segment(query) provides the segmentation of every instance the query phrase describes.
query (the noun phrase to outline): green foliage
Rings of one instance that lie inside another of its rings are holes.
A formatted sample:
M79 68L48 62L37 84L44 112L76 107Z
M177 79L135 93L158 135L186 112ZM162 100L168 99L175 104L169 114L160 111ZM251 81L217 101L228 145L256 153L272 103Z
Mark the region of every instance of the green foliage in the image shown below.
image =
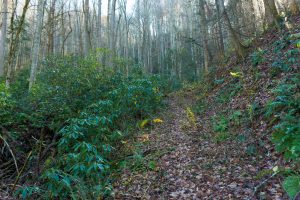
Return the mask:
M299 195L300 189L300 176L293 175L295 176L290 176L286 178L283 184L283 186L285 190L288 194L291 199L294 199L295 198L298 193Z
M147 171L147 165L148 165L147 161L139 151L137 151L133 153L134 154L125 158L125 159L118 163L119 167L119 169L123 170L128 169L126 170L137 171L143 171L141 172Z
M37 193L41 193L43 191L40 191L39 187L33 186L34 187L29 187L21 188L16 191L15 195L19 196L23 199L27 199L31 196Z
M296 76L289 77L274 90L275 97L274 101L270 102L267 108L266 116L272 116L277 119L277 123L274 127L273 141L275 142L277 150L284 153L286 158L295 160L299 158L300 154L300 140L299 133L300 129L299 118L300 109L299 94L299 88L296 86L299 85L299 76L295 75Z
M264 55L266 52L265 50L259 49L250 55L251 59L252 66L255 67L264 62Z
M198 100L197 100L196 104L193 106L193 110L194 110L196 114L201 114L203 113L205 109L207 109L208 104L207 103L206 99L202 98Z
M138 67L130 68L130 75L126 76L125 73L119 73L127 64L120 64L124 61L116 58L115 69L104 69L98 61L97 56L93 55L86 58L76 56L50 57L44 60L34 86L28 93L28 69L20 72L10 89L6 89L4 84L0 84L0 123L4 126L10 126L16 133L23 126L38 130L46 127L51 130L51 134L59 134L55 157L47 159L40 179L43 184L37 187L24 187L16 194L27 198L31 195L39 195L44 199L96 199L109 194L111 190L109 175L112 170L111 166L122 140L135 125L137 121L149 118L162 106L163 88L167 88L159 76L147 76ZM155 167L152 162L148 168ZM33 159L39 157L34 154ZM23 135L19 132L19 138Z
M273 118L272 122L275 122L274 129L273 138L273 142L275 143L277 151L284 153L285 158L289 160L299 161L300 153L300 125L299 121L300 117L299 115L300 111L299 90L298 86L300 81L299 75L291 75L282 81L279 85L273 92L276 96L275 99L268 104L267 109L266 115ZM284 188L292 199L293 199L300 190L300 180L299 176L290 176L285 179L283 184Z
M288 48L289 42L287 39L288 39L288 35L284 35L281 39L276 41L276 43L275 41L273 45L274 49L274 52L277 54L281 53L281 51L285 49L287 46Z
M88 195L92 196L84 198L90 198L99 196L104 193L103 189L105 185L102 182L106 172L109 168L107 157L113 148L109 145L119 138L119 134L113 128L114 120L117 120L117 113L111 112L113 107L112 102L108 101L100 101L97 103L93 104L83 112L81 112L80 117L69 120L69 125L65 126L60 132L61 138L58 145L58 151L60 156L55 161L53 166L44 173L43 179L49 192L47 196L51 196L63 198L74 195L85 196L82 192L82 186L86 187L83 191Z
M278 152L283 153L286 159L296 161L294 162L299 162L300 152L300 139L299 134L300 130L299 115L300 111L299 90L299 85L300 79L298 74L287 76L278 86L273 92L276 97L267 105L266 116L273 119L271 121L274 126L274 130L272 138ZM283 38L275 43L275 52L277 55L276 61L272 64L272 72L274 76L282 72L286 73L290 73L294 71L293 65L299 63L299 49L293 49L286 52L282 51L291 43L286 39L289 37L285 36ZM283 183L284 188L287 192L290 198L294 198L300 190L300 180L299 176L288 176ZM297 41L294 41L295 44L298 48Z
M289 63L285 60L280 57L276 59L272 64L272 74L275 75L276 75L282 72L287 72L291 70Z
M215 79L214 82L216 85L219 85L224 83L226 81L223 79Z
M300 40L296 40L295 42L295 46L298 48L300 48Z
M217 102L220 103L228 103L233 97L237 95L240 90L242 89L242 85L240 81L239 80L235 80L235 81L231 83L228 85L224 86L224 88L219 91L216 97Z
M236 139L238 142L243 143L247 141L248 139L248 137L246 135L242 134L241 134L237 136Z
M273 44L274 48L274 52L276 53L276 58L273 60L275 60L272 64L272 69L271 73L275 76L280 73L284 72L284 73L292 71L293 69L291 66L296 63L299 62L299 53L300 53L299 49L292 49L285 52L284 51L285 48L290 45L291 42L288 39L288 35L284 35L284 37ZM294 41L295 45L297 45L297 41Z
M226 132L224 133L218 133L214 138L215 142L219 143L217 142L223 142L229 139L230 138L230 134Z
M217 133L214 137L215 142L223 142L231 138L232 138L232 136L229 132L230 128L234 125L238 125L240 124L240 120L242 115L241 111L234 111L229 117L222 115L217 116L213 118L212 119L213 130Z
M247 145L246 153L249 155L253 155L257 154L257 149L255 145L249 145L248 147Z
M251 104L247 106L247 113L251 122L252 122L255 115L255 112L256 104Z
M241 110L237 110L233 112L229 117L229 118L233 124L234 125L239 126L241 123L241 119L242 121L243 114Z
M11 124L14 117L12 114L14 109L15 109L15 103L13 99L12 100L11 95L9 91L5 86L5 83L0 83L0 125L2 125L2 126Z
M213 118L213 130L216 132L226 132L228 130L229 126L229 122L227 118L223 116L219 116L221 117L217 117Z

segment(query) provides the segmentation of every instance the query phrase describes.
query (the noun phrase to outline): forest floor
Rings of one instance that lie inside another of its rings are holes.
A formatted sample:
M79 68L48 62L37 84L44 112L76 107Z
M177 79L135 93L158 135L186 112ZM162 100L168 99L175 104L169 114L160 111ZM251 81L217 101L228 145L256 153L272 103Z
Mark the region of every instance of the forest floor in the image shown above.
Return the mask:
M291 169L290 163L284 160L283 156L277 152L271 140L275 117L267 118L265 109L274 97L273 90L285 79L299 73L299 54L293 55L289 52L297 51L294 42L287 39L289 35L299 33L300 15L292 19L295 29L281 31L271 30L255 40L252 45L251 54L242 62L229 61L228 66L220 67L213 73L212 80L205 81L201 84L190 86L168 96L168 108L160 114L163 124L153 124L149 129L142 130L140 136L125 145L139 149L140 155L139 159L146 167L127 167L115 178L114 189L114 199L121 199L213 199L265 199L276 200L289 199L282 186L283 174L277 173L279 169ZM289 69L285 72L276 71L276 66L279 61L285 63L292 61ZM131 164L136 165L133 159ZM234 72L238 72L237 78Z
M146 157L155 157L157 165L154 170L132 172L125 170L123 174L116 184L115 195L115 199L226 199L287 199L281 186L281 177L276 177L260 180L256 176L260 174L262 169L272 169L279 157L270 154L266 156L260 153L249 156L246 152L247 144L243 144L235 140L231 140L218 142L210 126L209 117L203 118L203 115L197 117L197 127L193 127L188 118L186 108L192 107L196 100L191 94L187 93L173 94L169 99L169 107L166 112L161 115L164 121L161 125L154 128L149 135L149 139L143 146L144 152L150 152Z

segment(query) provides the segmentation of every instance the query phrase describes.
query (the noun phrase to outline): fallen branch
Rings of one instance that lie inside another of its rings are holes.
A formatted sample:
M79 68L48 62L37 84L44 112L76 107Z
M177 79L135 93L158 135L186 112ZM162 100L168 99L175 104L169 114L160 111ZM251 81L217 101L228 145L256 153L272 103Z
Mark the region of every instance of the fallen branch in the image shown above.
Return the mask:
M41 155L41 159L43 159L52 147L57 145L57 141L56 141L58 137L58 133L57 135L56 133L52 139L51 143L44 149Z
M270 180L278 174L278 172L273 173L270 177L269 177L263 181L257 186L255 188L252 197L247 200L250 200L254 198L256 194L262 186L263 186Z
M20 178L20 177L24 170L26 165L27 165L28 160L30 157L32 153L32 151L30 151L28 155L22 168L21 167L21 171L18 175L13 185L12 192L13 193L18 182Z
M12 156L12 158L13 158L17 173L19 174L19 171L16 159L14 155L12 150L7 142L2 136L1 134L0 136L0 140L1 138L7 147Z

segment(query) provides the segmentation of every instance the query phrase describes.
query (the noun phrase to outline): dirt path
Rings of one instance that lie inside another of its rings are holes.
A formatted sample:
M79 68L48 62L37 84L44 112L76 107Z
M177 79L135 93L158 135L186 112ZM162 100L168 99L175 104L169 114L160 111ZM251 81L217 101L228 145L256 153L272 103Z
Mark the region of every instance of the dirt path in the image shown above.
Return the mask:
M186 128L187 122L185 108L193 102L187 99L181 99L173 97L170 100L169 110L164 114L164 123L154 128L150 135L149 142L142 148L151 150L150 155L155 153L158 165L157 170L152 170L141 172L135 172L125 171L116 185L115 196L116 199L151 199L155 200L164 199L266 199L286 199L280 185L280 180L275 178L273 182L264 186L264 190L257 190L254 188L260 184L260 180L254 178L261 169L272 169L273 162L259 155L248 156L245 152L245 146L235 141L229 141L221 143L215 142L209 132L209 127L200 124L210 119L197 119L200 128L196 130L192 128Z

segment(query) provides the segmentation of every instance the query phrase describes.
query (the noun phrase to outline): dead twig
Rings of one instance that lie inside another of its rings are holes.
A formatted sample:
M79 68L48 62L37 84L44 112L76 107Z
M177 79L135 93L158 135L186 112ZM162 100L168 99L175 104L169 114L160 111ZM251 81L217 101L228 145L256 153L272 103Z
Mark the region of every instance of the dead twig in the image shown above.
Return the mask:
M18 167L17 162L12 150L7 142L2 136L1 134L0 136L0 140L1 138L7 147L9 151L12 156L12 158L13 158L17 173L19 174L20 173Z
M263 181L257 186L255 188L253 194L248 200L250 200L254 198L256 194L262 186L263 186L270 180L278 174L278 172L273 173L270 177L269 177Z
M32 153L32 151L30 151L28 155L22 168L21 167L21 171L18 175L13 185L12 192L14 192L16 186L20 178L20 177L24 170L26 165L27 165L28 160L30 157Z

